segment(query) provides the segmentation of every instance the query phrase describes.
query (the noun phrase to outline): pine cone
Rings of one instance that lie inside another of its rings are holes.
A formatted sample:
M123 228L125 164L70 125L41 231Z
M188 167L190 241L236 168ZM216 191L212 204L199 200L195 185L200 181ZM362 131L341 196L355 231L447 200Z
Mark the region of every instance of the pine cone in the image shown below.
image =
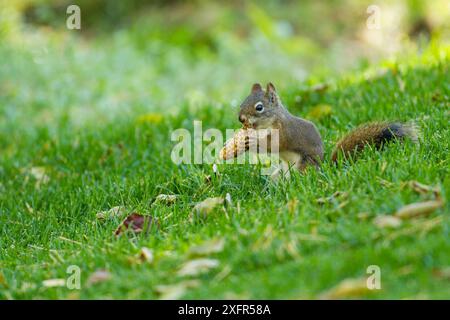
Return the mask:
M245 128L243 128L236 132L236 134L231 139L227 141L223 147L220 152L220 158L224 160L229 160L227 159L235 158L249 149L249 141L248 130Z

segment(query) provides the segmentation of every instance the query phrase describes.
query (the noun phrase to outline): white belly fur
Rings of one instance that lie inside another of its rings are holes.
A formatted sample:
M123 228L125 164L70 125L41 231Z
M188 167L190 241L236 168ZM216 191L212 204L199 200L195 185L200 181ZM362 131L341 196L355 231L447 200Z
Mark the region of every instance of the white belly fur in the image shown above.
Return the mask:
M301 155L298 154L293 152L285 151L279 154L282 161L281 166L284 177L289 178L290 178L290 168L295 167L297 164L301 159Z
M301 159L301 155L297 153L288 151L285 151L280 153L280 157L283 161L287 162L290 166L296 165Z

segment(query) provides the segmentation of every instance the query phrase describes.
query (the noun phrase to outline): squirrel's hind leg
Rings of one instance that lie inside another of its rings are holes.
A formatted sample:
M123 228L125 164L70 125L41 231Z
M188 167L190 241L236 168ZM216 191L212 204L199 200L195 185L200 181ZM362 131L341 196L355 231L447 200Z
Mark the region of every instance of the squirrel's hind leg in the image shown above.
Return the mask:
M276 182L280 180L282 178L286 179L290 179L290 175L289 164L286 162L282 160L281 160L279 164L279 166L270 176L271 179Z
M299 173L304 173L307 169L307 168L311 166L316 168L317 170L320 166L320 162L314 157L304 156L305 157L301 157L300 162L299 160L296 164L296 168L301 172Z

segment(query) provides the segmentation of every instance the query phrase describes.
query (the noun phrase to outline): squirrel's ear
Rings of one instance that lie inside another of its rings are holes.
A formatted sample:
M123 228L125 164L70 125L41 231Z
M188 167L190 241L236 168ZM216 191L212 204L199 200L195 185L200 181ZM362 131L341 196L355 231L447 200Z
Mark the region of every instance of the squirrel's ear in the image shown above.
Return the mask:
M269 82L267 85L267 92L276 92L275 85L274 87L273 83Z
M254 83L256 84L253 84L251 91L251 93L259 92L262 91L262 88L260 84L258 83Z
M276 90L273 84L269 82L267 85L266 91L266 95L269 100L271 103L275 103L277 100L277 95Z

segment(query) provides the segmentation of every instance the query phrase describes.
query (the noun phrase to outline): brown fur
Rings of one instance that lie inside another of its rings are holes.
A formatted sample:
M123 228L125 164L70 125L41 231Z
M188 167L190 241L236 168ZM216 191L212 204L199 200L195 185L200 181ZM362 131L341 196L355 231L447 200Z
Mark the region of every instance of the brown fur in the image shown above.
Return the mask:
M402 141L407 137L411 139L414 143L418 141L416 127L412 124L407 124L396 122L374 122L365 124L355 129L348 134L337 143L331 157L332 162L336 162L340 154L344 155L346 157L353 155L363 150L365 146L369 144L378 149L382 148L385 143L396 140Z

